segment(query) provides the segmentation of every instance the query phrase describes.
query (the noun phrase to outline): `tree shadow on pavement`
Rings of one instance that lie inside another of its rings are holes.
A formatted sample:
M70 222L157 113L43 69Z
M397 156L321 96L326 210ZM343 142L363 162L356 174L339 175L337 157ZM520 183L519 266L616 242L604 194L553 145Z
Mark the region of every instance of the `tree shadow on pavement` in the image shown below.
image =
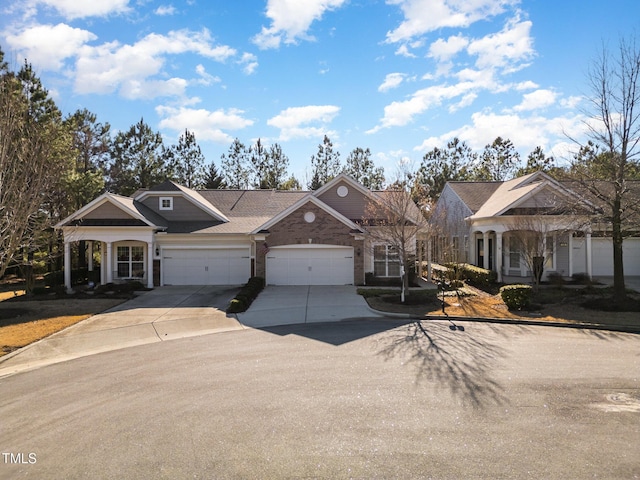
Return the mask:
M426 382L434 383L449 390L452 395L477 409L491 404L500 405L509 403L501 385L492 378L492 373L506 356L506 350L487 339L477 338L469 332L469 327L466 331L454 330L445 323L433 323L418 320L399 327L379 339L378 343L383 348L378 352L388 360L400 358L405 364L415 367L417 383Z

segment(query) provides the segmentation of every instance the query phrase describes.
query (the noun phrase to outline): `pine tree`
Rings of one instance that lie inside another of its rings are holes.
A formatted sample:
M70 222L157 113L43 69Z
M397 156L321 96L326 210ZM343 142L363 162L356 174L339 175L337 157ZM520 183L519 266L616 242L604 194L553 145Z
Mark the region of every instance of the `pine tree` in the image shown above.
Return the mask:
M325 135L322 143L318 145L318 150L317 154L311 157L312 176L308 184L308 188L312 190L316 190L339 174L341 169L339 152L334 152L332 143L327 135Z

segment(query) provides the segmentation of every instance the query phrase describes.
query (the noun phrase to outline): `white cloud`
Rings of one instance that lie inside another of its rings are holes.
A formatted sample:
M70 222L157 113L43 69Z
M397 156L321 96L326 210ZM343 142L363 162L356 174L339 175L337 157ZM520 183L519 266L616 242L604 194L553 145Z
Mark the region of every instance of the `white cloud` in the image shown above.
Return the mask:
M254 73L258 66L257 56L253 54L245 52L242 56L238 63L243 65L243 70L245 74L250 75Z
M207 86L213 83L217 83L221 82L221 79L208 73L205 68L202 64L198 64L195 69L199 77L198 83Z
M428 56L436 59L439 61L449 61L454 56L467 47L469 40L461 35L451 36L446 40L439 39L430 45Z
M475 0L471 1L449 0L387 0L387 4L399 6L404 16L404 21L394 30L387 33L387 41L391 43L408 41L417 36L445 27L466 27L479 20L491 17L503 12L506 6L519 2L516 0Z
M340 107L332 105L311 105L300 107L291 107L284 110L274 117L268 120L266 124L281 129L279 140L286 141L296 138L312 138L321 136L328 133L324 125L330 123L340 111ZM308 125L320 122L321 126Z
M75 56L80 48L86 43L97 38L94 34L86 30L71 27L65 24L61 23L56 25L39 25L28 28L16 35L6 35L7 44L39 69L57 70L62 68L64 60Z
M560 103L562 107L569 109L573 109L577 107L583 100L583 97L579 96L571 96L565 99L562 99Z
M385 107L384 112L384 116L381 120L379 125L367 131L366 133L375 133L384 128L396 126L403 126L411 122L415 116L420 114L433 107L441 105L443 101L452 99L469 94L475 87L473 83L469 82L463 82L453 85L438 85L429 87L416 91L409 100L393 102ZM471 98L472 97L467 97L467 101Z
M537 146L541 146L546 151L553 151L567 142L567 135L577 138L583 137L585 132L584 118L580 116L569 116L545 117L540 115L524 116L513 114L498 114L489 111L474 113L471 117L472 123L436 137L427 138L419 145L415 147L414 151L425 152L435 147L441 147L454 137L466 142L473 150L480 151L498 136L510 139L519 151L523 158Z
M157 15L160 16L168 16L173 15L177 12L176 8L172 5L161 5L153 12Z
M133 79L123 84L120 90L120 95L128 99L152 99L158 97L181 97L185 95L186 88L188 84L187 80L180 78L172 78L167 80L139 80Z
M515 111L524 111L540 109L554 104L556 100L557 95L554 91L546 89L540 89L523 95L523 101L512 109Z
M406 75L402 73L391 73L386 75L384 82L378 87L378 91L385 92L391 89L397 88L403 81Z
M320 19L326 11L337 9L344 4L347 0L307 0L303 1L287 0L268 0L266 12L266 16L271 20L271 24L268 28L262 26L261 32L253 38L253 42L262 49L278 48L283 40L286 44L295 43L300 39L313 39L307 33L313 21Z
M500 32L487 35L483 38L472 40L467 49L468 54L477 56L476 67L480 69L493 68L501 68L506 74L520 69L527 65L522 63L531 59L534 55L533 42L530 33L532 22L528 21L521 21L517 18L513 18Z
M113 14L119 14L128 12L131 8L128 6L129 0L95 0L91 1L67 0L38 0L37 3L45 5L54 9L68 20L96 16L101 17Z
M195 134L196 138L200 141L212 141L217 143L228 144L233 140L232 136L225 132L228 130L238 130L253 125L253 121L243 117L244 111L233 108L227 110L221 109L215 111L211 111L204 109L195 109L183 107L177 108L166 106L157 106L156 111L160 117L163 117L159 124L160 128L168 129L176 131L181 131L187 129Z
M236 54L235 50L225 45L213 46L209 31L194 32L186 30L170 32L166 35L150 34L132 45L123 45L117 42L106 43L96 47L85 46L80 48L76 65L75 89L79 93L85 94L94 93L106 94L119 90L122 94L129 95L138 90L137 85L150 83L147 79L161 73L165 60L165 56L191 52L221 62ZM176 79L166 81L165 88L158 89L158 95L164 95L171 90L175 91ZM145 98L151 98L154 90L145 94Z

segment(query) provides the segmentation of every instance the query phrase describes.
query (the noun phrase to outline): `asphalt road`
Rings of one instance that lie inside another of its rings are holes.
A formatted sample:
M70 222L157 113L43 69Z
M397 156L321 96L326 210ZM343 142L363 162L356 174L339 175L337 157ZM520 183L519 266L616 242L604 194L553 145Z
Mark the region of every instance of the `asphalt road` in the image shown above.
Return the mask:
M228 479L269 478L435 478L640 479L640 335L539 327L464 323L465 331L452 331L446 322L411 323L387 320L359 321L242 330L158 343L95 355L0 379L0 478Z

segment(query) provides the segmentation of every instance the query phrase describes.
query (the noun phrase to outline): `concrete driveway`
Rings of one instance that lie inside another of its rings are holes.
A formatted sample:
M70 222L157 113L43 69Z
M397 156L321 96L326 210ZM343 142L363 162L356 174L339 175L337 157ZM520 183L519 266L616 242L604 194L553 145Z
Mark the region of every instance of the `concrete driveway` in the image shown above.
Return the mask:
M93 316L60 332L0 358L0 376L98 353L134 346L174 339L240 329L244 328L233 315L226 314L225 309L237 292L239 287L227 286L173 286L157 288L102 313Z
M0 376L99 353L168 340L243 329L247 327L260 328L285 325L337 321L356 318L373 318L382 316L369 308L364 298L356 294L356 287L346 286L298 286L284 287L268 286L258 297L247 312L237 315L226 314L225 309L238 291L238 286L168 286L154 289L102 313L93 316L60 332L0 358Z
M267 286L245 313L238 314L239 321L244 325L256 328L284 325L310 323L338 321L359 318L373 318L383 316L369 307L365 299L357 293L356 286Z

